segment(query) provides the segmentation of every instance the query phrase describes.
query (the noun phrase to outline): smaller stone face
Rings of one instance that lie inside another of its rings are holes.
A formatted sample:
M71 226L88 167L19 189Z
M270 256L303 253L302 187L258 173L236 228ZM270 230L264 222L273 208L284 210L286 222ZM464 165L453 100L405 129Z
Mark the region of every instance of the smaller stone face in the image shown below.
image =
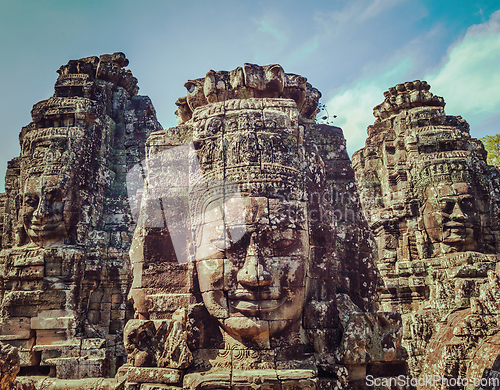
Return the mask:
M467 183L442 183L442 184L428 187L425 192L426 198L422 213L422 218L425 229L432 243L442 243L441 248L445 253L455 251L476 250L478 246L477 242L480 232L481 224L479 212L483 207L477 204L482 201L474 197L475 193L474 189Z
M493 356L479 351L478 345L496 344L487 337L497 332L497 324L491 325L495 310L482 310L496 300L490 297L478 303L476 298L482 296L487 276L498 270L499 237L497 212L500 202L498 189L499 171L487 165L485 148L478 140L471 138L468 123L459 116L448 116L444 110L444 99L431 93L426 82L417 80L395 86L384 93L385 101L374 108L375 124L368 127L368 137L365 148L355 153L353 159L362 204L376 238L379 256L378 267L384 279L384 286L381 292L381 304L384 309L396 310L402 313L405 336L403 342L409 353L408 365L413 376L436 375L451 378L463 377L478 378L471 370L480 355L484 354L485 362Z
M58 175L53 174L51 175L42 175L32 176L28 178L25 184L25 190L23 199L22 218L25 230L31 242L43 247L62 244L67 231L64 217L67 200L66 189L61 187L61 181Z
M246 338L268 337L278 333L300 318L305 300L305 271L308 263L309 247L309 236L302 223L284 214L292 209L295 216L305 215L305 205L299 202L285 205L277 199L270 199L263 197L244 197L237 201L219 202L214 202L207 207L196 253L196 262L200 288L206 308L221 324L227 332Z

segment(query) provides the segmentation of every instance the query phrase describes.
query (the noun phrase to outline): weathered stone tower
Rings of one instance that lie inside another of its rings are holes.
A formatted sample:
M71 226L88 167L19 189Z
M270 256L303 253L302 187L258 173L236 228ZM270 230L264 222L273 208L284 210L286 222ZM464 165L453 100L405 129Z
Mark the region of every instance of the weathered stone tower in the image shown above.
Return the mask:
M33 122L23 128L20 135L21 155L9 162L6 180L6 193L1 196L2 248L0 255L0 340L18 348L21 359L21 375L50 374L61 379L113 376L117 365L121 365L126 357L122 339L124 326L131 313L126 297L131 282L128 252L134 227L127 196L126 175L129 169L144 158L144 141L152 132L161 129L149 98L137 96L137 81L126 68L128 61L122 53L73 60L60 68L54 96L35 105L32 111Z
M418 80L397 85L384 93L385 101L374 108L375 124L368 127L368 137L365 147L353 155L353 163L362 205L369 224L376 238L378 250L377 265L385 283L381 295L381 305L384 310L398 311L402 314L404 326L404 344L408 350L411 372L414 377L438 375L448 378L480 378L484 368L491 367L500 350L499 343L500 310L499 289L500 232L499 219L500 185L498 169L486 164L486 153L481 142L470 137L468 123L459 116L447 116L444 111L444 99L429 92L430 87L426 82Z
M359 203L341 129L314 123L320 93L299 76L285 73L279 65L261 66L247 64L230 72L208 72L205 78L187 81L188 96L177 100L179 126L151 134L146 145L147 176L138 224L131 250L134 279L130 295L135 307L135 319L127 323L124 340L130 358L117 374L131 388L162 385L174 389L327 389L350 385L365 387L365 375L385 376L405 373L404 352L401 348L400 318L397 313L376 313L375 294L379 278L372 259L373 249L370 232L360 213Z

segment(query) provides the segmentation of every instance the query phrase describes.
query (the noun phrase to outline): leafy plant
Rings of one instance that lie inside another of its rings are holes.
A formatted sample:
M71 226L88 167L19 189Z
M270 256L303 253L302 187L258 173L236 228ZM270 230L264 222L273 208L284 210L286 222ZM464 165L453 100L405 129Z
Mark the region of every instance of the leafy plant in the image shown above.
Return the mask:
M320 110L317 116L317 119L318 123L330 125L334 124L333 123L333 119L334 119L338 116L334 115L330 116L330 115L327 109L327 106L319 102L318 106L319 110Z
M487 152L487 163L496 167L500 167L500 133L492 136L486 136L479 139L482 141Z

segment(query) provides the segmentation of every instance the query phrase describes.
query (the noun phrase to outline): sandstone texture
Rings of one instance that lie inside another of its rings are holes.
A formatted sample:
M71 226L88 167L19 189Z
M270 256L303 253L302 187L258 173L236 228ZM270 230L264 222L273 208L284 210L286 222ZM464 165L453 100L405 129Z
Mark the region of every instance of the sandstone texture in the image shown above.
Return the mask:
M424 80L400 84L384 93L385 101L374 109L375 123L368 128L367 145L349 160L341 128L315 123L320 94L303 76L285 73L281 66L247 64L231 71L209 71L205 77L185 82L186 95L176 100L178 126L162 130L149 97L137 96L138 88L123 52L71 61L59 69L54 96L33 106L32 121L20 134L21 155L8 163L5 194L0 194L0 389L192 390L197 389L366 389L366 378L418 377L436 375L442 378L484 378L483 382L464 385L438 383L442 389L497 389L494 379L500 377L500 172L486 164L484 146L470 136L466 120L444 114L444 99L433 95Z
M130 294L135 310L135 319L128 322L124 333L129 362L119 370L130 389L141 388L200 389L327 389L364 386L365 373L384 375L407 373L401 343L401 317L396 313L377 313L375 300L379 277L373 259L374 243L368 226L363 219L341 128L314 123L319 94L302 76L286 74L279 65L260 66L247 64L230 72L208 72L206 78L186 82L188 96L177 101L180 126L152 133L146 143L145 170L147 174L138 221L130 253L134 278Z
M144 157L144 143L149 134L161 128L155 117L155 111L149 98L137 95L137 81L126 68L128 61L123 53L73 60L59 69L54 96L34 105L32 112L33 122L22 129L20 136L21 155L9 162L6 180L6 193L0 197L2 236L0 259L0 340L17 348L19 352L21 370L20 375L50 375L60 379L79 379L91 377L110 377L127 358L122 335L127 320L132 317L132 308L126 299L131 280L128 254L134 226L127 193L134 198L136 189L132 180L127 188L126 173Z
M20 369L20 360L18 350L14 347L10 345L6 344L0 342L0 390L8 390L12 388L16 376Z
M384 93L385 101L374 108L375 123L368 127L368 137L365 147L354 154L352 159L363 209L376 240L378 249L377 264L384 281L384 286L381 291L381 309L402 313L404 329L403 343L407 350L411 374L415 377L437 375L446 378L481 378L484 369L491 366L500 352L499 279L500 240L498 219L500 195L499 184L499 173L494 167L486 165L486 153L481 142L470 137L468 123L459 116L446 116L444 109L444 99L429 92L430 87L426 82L418 80L397 85Z

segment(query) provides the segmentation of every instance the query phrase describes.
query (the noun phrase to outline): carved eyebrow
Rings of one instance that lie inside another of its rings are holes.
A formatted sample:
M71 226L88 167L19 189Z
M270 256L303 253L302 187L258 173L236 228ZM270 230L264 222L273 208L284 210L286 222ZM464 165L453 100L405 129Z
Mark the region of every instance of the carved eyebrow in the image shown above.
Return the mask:
M25 193L24 198L25 199L27 199L38 198L38 194L33 192L29 192L31 193Z
M304 222L296 220L297 221L292 221L288 218L286 218L274 224L266 226L265 229L267 231L274 231L277 229L295 229L304 230Z
M457 202L458 200L458 198L454 198L448 197L444 196L446 197L442 197L438 200L441 202L445 201L446 202Z
M47 192L53 192L58 191L62 192L61 188L57 187L49 187L44 190Z
M439 199L441 201L446 201L455 202L462 199L468 199L473 198L473 195L469 194L461 194L463 195L458 195L454 197L444 196Z

